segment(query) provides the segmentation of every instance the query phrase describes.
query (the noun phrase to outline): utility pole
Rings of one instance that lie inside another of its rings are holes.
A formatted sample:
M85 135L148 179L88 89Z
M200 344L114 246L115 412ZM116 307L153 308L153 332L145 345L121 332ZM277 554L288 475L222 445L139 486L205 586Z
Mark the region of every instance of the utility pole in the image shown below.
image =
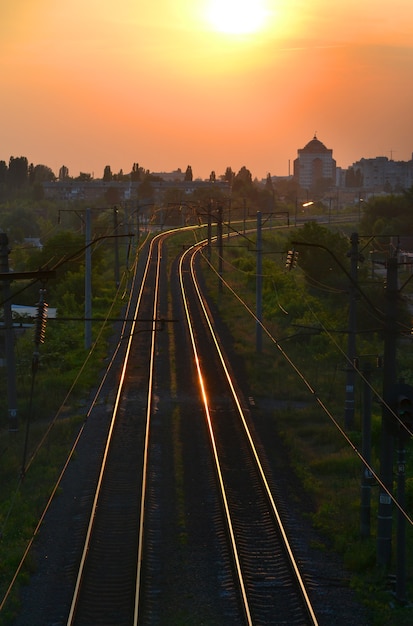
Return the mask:
M218 263L219 285L219 292L222 293L222 285L223 261L223 210L222 206L218 206L218 211L217 232L218 254Z
M211 217L212 205L212 201L210 201L208 205L207 214L207 231L208 247L207 245L208 258L209 262L211 259L211 250L212 228Z
M243 201L243 233L245 236L246 232L246 226L247 208L246 199L244 196Z
M84 308L85 318L85 349L88 350L91 348L92 340L92 296L91 273L91 209L87 208L85 211L85 304Z
M398 469L397 478L397 495L398 503L402 510L397 509L397 567L396 590L396 594L397 600L404 605L406 599L406 520L403 512L405 509L406 500L405 495L405 476L406 456L405 441L406 435L403 429L399 426L398 446L397 455L397 465Z
M30 279L39 280L46 280L55 276L55 271L41 270L30 272L10 272L9 267L8 256L10 251L8 245L8 236L4 233L0 232L0 283L2 280L2 291L4 318L5 348L5 354L7 369L7 391L9 422L9 431L14 432L18 430L17 396L16 389L15 361L14 348L15 339L14 337L10 288L10 282L13 280L26 280Z
M256 347L257 354L262 352L262 328L261 324L262 320L262 217L261 212L257 212L257 241L256 270Z
M350 240L351 242L351 249L348 255L351 261L350 270L351 281L349 287L349 310L348 329L346 383L344 423L346 431L352 430L354 426L355 398L355 385L356 373L353 364L356 357L356 293L355 284L357 284L359 255L358 250L358 245L359 241L357 233L352 233Z
M116 287L119 287L120 281L119 257L119 250L118 239L116 236L114 240L115 244L115 281ZM114 234L117 235L118 233L118 210L116 205L113 210L114 226ZM124 223L127 224L127 222L125 219Z
M139 203L137 203L137 208L135 212L136 214L136 227L137 247L139 246L140 234L140 212L139 214L140 208Z
M371 376L372 368L368 361L364 366L363 373L364 378L363 399L362 434L362 455L367 464L371 466L371 413L372 405ZM360 534L363 539L370 537L371 494L372 475L366 464L363 464L361 482L361 496L360 519Z
M396 355L398 278L398 266L396 257L390 257L387 262L387 278L386 299L387 303L385 325L383 376L383 397L385 401L382 407L380 466L380 478L386 490L380 485L379 493L377 539L377 564L386 569L390 566L391 558L392 530L392 500L389 494L393 493L394 424L394 419L388 407L391 402L392 395L396 384Z
M3 282L2 292L4 321L5 353L7 369L7 393L8 405L9 427L9 432L14 432L18 430L17 398L16 389L15 356L14 358L14 336L10 294L10 281L6 279ZM10 251L8 245L8 236L4 233L0 233L0 272L9 273L9 265L8 256Z

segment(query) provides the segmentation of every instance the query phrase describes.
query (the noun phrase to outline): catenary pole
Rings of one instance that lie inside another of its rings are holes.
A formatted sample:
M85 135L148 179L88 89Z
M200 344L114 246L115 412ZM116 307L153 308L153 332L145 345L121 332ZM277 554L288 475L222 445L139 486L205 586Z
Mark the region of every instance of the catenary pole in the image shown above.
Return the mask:
M222 286L223 264L223 210L222 206L218 206L217 236L218 250L218 265L219 283L218 288L219 286L219 293L222 293Z
M85 335L84 339L85 345L85 349L88 350L91 348L92 340L92 323L91 319L92 315L92 296L91 273L91 209L87 208L85 212L85 305L84 309L85 315Z
M366 462L362 467L361 490L360 525L360 534L363 539L370 537L371 498L372 475L368 465L371 465L371 416L372 406L371 373L372 371L371 364L367 362L363 370L364 381L363 390L363 405L362 428L362 454L363 458Z
M377 564L386 569L390 566L391 561L392 539L392 500L389 494L393 494L393 464L394 450L393 417L388 407L393 390L396 384L396 354L398 279L397 266L397 257L390 257L387 262L386 313L385 328L383 372L383 397L386 401L382 406L381 440L380 457L380 478L387 491L379 486L378 520L377 533Z
M352 279L349 286L349 314L348 323L347 360L345 401L344 422L346 431L353 430L354 426L355 398L355 387L356 373L353 364L356 357L356 290L354 285L357 284L359 255L358 252L358 245L359 239L357 233L352 233L350 240L351 242L351 249L349 253L351 262L350 267L350 275Z
M18 423L15 364L14 347L14 337L12 313L10 297L10 280L4 280L2 289L3 303L4 326L5 348L5 352L7 371L7 392L9 425L9 432L18 431ZM8 236L4 233L0 233L0 272L9 273L9 265L8 256L10 251L8 245Z
M262 349L262 328L261 324L262 320L262 216L261 212L257 212L257 239L256 246L257 244L256 259L256 319L257 317L256 326L256 349L257 353L261 353Z

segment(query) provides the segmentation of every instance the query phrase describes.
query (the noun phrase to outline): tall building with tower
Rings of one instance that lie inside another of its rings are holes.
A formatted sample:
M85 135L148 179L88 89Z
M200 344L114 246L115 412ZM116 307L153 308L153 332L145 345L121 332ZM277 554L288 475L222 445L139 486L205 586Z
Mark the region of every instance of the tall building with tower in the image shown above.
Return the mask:
M336 184L336 162L333 156L333 150L328 148L319 140L315 134L312 140L307 143L302 149L298 149L298 155L294 162L294 177L302 189L313 190L325 188Z

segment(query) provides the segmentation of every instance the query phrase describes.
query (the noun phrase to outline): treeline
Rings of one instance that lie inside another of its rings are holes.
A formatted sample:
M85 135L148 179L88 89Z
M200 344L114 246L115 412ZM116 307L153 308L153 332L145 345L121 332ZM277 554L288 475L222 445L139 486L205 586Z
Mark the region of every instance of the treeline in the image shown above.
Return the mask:
M62 165L57 175L47 165L30 163L26 156L17 157L11 156L8 163L4 160L0 160L0 202L16 197L19 193L25 192L35 199L43 199L42 187L43 183L57 181L77 181L85 183L94 180L101 180L105 182L139 182L144 185L163 180L162 174L154 173L135 162L129 172L125 172L121 168L118 173L113 171L110 165L106 165L103 170L102 176L95 179L92 174L81 171L77 177L71 177L68 166ZM262 182L255 178L246 166L242 166L237 173L228 165L224 173L218 174L212 169L208 179L211 184L220 181L229 183L233 193L239 193L251 198L255 189L262 189ZM301 194L295 179L279 179L275 184L269 172L265 184L266 190L280 199L293 202ZM167 174L167 180L176 175L176 181L184 181L189 182L194 180L194 173L191 165L187 165L185 172L179 168L173 172Z
M42 197L42 183L55 180L55 176L52 170L46 165L29 163L27 158L23 156L17 157L11 156L8 165L4 160L0 160L0 202L10 197L15 196L17 192L28 187L32 189L38 189L38 196Z

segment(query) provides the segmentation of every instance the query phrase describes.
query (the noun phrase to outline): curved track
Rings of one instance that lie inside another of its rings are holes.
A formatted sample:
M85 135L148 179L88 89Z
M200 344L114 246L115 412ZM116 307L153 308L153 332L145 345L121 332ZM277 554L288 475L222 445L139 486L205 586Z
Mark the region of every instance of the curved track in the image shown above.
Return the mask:
M127 338L127 347L96 492L94 499L68 620L68 626L86 624L148 624L157 622L159 591L163 584L160 564L169 540L162 536L162 489L155 485L160 471L161 429L156 427L152 434L152 421L156 415L156 389L155 382L157 367L157 324L161 286L161 268L162 248L167 234L156 236L151 243L144 275L137 297ZM201 246L196 246L181 255L178 271L182 302L192 350L192 364L187 362L187 369L195 367L194 374L198 382L192 402L197 403L203 415L219 503L219 518L215 522L225 548L221 549L221 567L231 579L225 583L232 624L318 624L308 594L290 546L248 423L249 411L233 377L222 349L196 276L195 259Z
M70 501L68 508L70 539L65 536L66 574L50 584L42 616L36 618L36 626L51 620L71 626L109 626L196 623L224 626L287 624L318 624L306 588L283 526L266 463L256 443L248 407L239 389L223 350L197 276L196 263L204 244L200 243L181 253L172 265L167 267L169 232L155 236L149 245L146 262L136 269L116 359L122 361L116 387L111 393L111 412L97 432L102 433L96 448L97 461L93 476L73 487L80 508ZM89 420L95 427L100 411ZM174 325L163 324L173 316Z
M196 247L182 255L180 266L180 280L185 310L209 434L233 564L233 571L241 617L246 624L316 624L317 620L298 566L293 554L248 424L249 411L232 375L200 288L195 269L195 259L200 248Z

